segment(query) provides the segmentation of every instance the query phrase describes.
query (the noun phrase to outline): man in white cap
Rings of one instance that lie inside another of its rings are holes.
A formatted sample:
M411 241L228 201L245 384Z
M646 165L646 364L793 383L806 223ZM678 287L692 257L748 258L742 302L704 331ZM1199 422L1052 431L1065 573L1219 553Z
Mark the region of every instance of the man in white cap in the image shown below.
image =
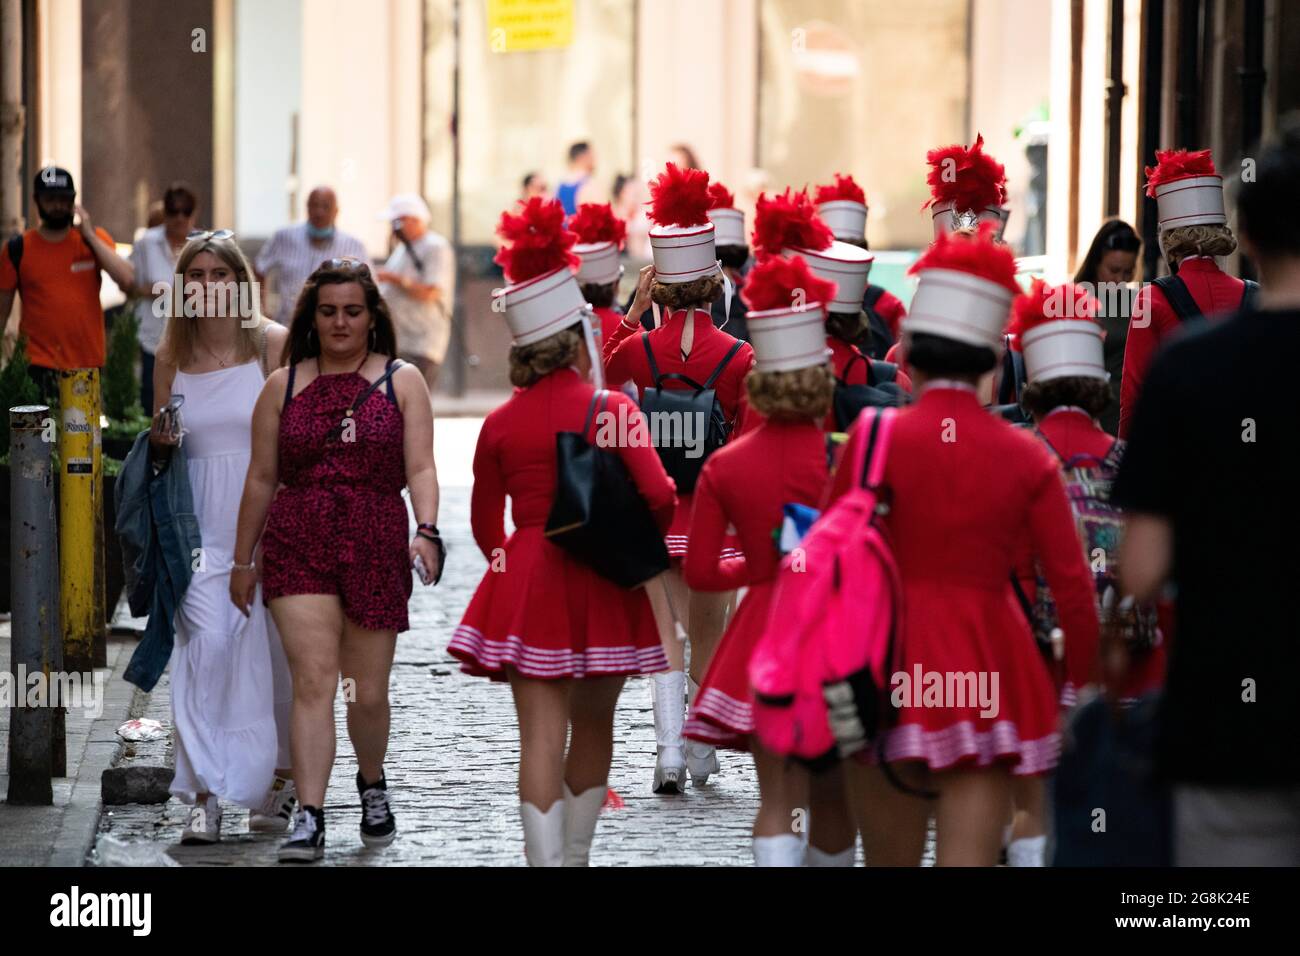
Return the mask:
M425 201L415 193L395 195L381 216L391 222L396 246L386 263L376 274L396 328L400 357L418 366L432 392L450 342L454 267L451 247L445 238L428 228L430 213Z

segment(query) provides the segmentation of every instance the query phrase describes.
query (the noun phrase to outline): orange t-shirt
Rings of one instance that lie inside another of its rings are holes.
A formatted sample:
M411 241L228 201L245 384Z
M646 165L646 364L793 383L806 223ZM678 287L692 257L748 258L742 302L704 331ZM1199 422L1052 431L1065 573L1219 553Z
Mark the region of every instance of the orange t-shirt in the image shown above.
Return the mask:
M16 275L7 248L0 247L0 291L17 290L22 302L20 333L26 336L29 364L54 369L101 368L105 361L105 324L99 298L101 275L92 251L75 227L61 242L52 243L42 238L36 228L24 232L23 253L20 263L20 275ZM114 241L105 229L97 228L96 235L111 247Z

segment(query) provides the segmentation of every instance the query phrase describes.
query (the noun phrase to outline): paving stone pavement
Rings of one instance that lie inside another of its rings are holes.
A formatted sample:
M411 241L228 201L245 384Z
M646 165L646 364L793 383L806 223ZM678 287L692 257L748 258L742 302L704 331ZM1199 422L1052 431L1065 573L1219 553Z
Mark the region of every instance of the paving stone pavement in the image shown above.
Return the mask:
M336 706L339 751L326 803L328 865L524 865L516 788L518 735L508 686L462 675L445 650L452 630L487 566L469 532L469 465L480 419L439 420L436 444L442 489L440 524L451 553L442 583L425 589L417 581L411 605L411 631L401 636L391 680L392 734L386 770L400 837L383 850L367 850L359 840L360 809L354 781L356 765L346 733L341 700ZM624 800L623 808L602 813L591 855L591 865L751 865L750 829L758 798L752 764L746 755L720 752L722 770L707 786L676 798L651 794L654 742L648 679L628 680L617 709L611 786ZM106 807L99 830L129 841L155 841L181 864L225 866L274 864L280 835L247 833L247 811L226 806L222 842L212 847L178 847L186 808L173 799L162 805ZM147 715L170 723L167 677L153 693Z

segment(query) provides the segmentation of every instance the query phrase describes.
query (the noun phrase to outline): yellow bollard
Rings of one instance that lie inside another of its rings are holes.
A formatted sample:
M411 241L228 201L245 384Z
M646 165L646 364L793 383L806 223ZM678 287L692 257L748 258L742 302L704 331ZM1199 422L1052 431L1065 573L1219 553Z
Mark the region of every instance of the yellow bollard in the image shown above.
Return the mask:
M69 673L88 673L93 670L96 639L102 636L105 620L103 608L96 605L97 582L102 600L102 555L97 546L97 515L102 513L102 482L100 472L99 373L97 369L61 370L59 382L62 423L59 432L60 468L59 551L61 616L63 631L63 669Z

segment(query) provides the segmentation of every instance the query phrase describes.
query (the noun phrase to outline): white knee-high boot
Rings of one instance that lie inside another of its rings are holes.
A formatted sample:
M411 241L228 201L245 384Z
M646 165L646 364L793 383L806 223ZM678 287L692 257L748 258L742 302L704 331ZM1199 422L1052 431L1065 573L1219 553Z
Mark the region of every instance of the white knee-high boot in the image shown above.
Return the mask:
M836 852L826 852L810 844L806 848L804 863L805 867L854 867L856 845L852 845L844 850Z
M693 740L685 740L685 754L686 762L693 785L698 787L706 784L709 776L719 771L719 764L716 754L716 750L713 745ZM688 707L694 703L699 691L699 685L687 675L687 697Z
M803 839L797 834L783 834L776 836L754 837L752 842L755 865L759 867L798 867L803 865L805 849Z
M657 758L653 781L653 789L655 793L681 794L685 785L685 762L682 732L685 702L685 673L681 671L669 671L652 675L652 699L657 751Z
M1007 864L1011 867L1045 867L1046 834L1040 836L1019 838L1010 842L1007 847Z
M603 785L589 788L576 796L565 783L564 788L564 850L563 865L567 867L584 867L588 865L590 849L607 788Z
M563 864L565 844L565 801L558 800L544 813L531 803L521 802L520 809L525 841L525 856L530 867L559 867Z

